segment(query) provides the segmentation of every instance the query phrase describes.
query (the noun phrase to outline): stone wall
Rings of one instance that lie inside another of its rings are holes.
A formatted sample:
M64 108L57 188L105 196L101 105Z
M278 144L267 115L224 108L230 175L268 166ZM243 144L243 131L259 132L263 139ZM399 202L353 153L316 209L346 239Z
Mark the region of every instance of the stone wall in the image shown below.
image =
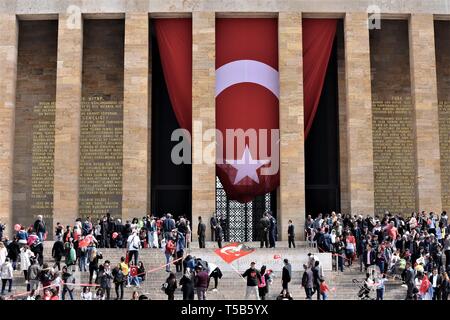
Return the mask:
M80 174L79 197L79 210L80 216L90 216L99 217L109 212L115 217L121 217L122 197L123 101L124 71L124 20L84 20L82 94L80 140Z
M408 20L382 20L380 30L370 30L372 93L373 137L375 201L375 214L383 214L386 210L396 213L409 214L415 210L416 181L415 177L416 173L413 108L411 98L411 88L409 58L408 29Z
M15 119L13 178L13 209L14 223L29 225L33 223L37 215L43 215L50 231L52 224L53 196L53 170L55 109L56 87L57 37L58 30L57 21L20 21L19 26L19 39Z
M443 210L450 211L450 21L435 21L435 35L436 57L437 86L438 92L439 114L440 155L441 159L441 184L442 204Z

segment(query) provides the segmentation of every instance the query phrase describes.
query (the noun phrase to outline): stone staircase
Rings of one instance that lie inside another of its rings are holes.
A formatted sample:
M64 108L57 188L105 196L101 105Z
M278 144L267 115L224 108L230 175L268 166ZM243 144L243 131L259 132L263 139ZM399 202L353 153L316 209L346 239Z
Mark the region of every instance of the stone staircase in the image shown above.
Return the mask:
M146 280L142 283L140 288L130 287L124 289L124 299L130 299L135 289L141 294L145 294L152 300L167 299L165 293L160 289L168 275L164 268L165 260L163 252L159 249L144 249L140 251L139 260L143 261L147 271L156 270L146 274ZM358 300L357 294L359 289L358 285L353 283L352 279L364 280L364 273L359 272L359 265L354 267L345 269L344 273L333 271L325 271L325 278L331 290L329 300ZM220 267L224 277L219 280L218 291L214 293L211 289L207 293L207 300L237 300L244 299L246 283L237 272L230 269L224 262ZM306 242L300 243L296 249L287 249L287 243L279 242L276 249L261 249L266 251L268 259L272 259L274 251L283 257L288 251L290 255L304 253L310 251L315 253L315 248L309 248ZM405 298L406 289L402 287L400 280L386 282L385 300L401 300ZM293 278L289 286L289 290L295 299L305 300L304 290L301 286L302 271L296 265L293 272ZM282 261L273 268L275 278L269 289L269 294L265 297L269 300L275 299L281 290L281 279ZM120 257L125 255L125 249L98 249L103 253L104 260L109 259L113 266L120 261ZM21 271L15 271L15 278L13 282L13 294L26 293L26 287ZM199 249L194 242L186 253L199 257L203 255L212 253L215 243L208 243L207 249ZM47 240L44 249L45 261L52 266L51 250L53 243ZM88 283L89 273L77 271L74 273L77 283ZM182 300L181 290L177 289L175 296L175 300ZM76 286L75 299L79 299L81 288ZM111 291L111 299L116 297L113 284ZM171 270L175 273L175 266L171 265ZM181 278L182 274L178 272L177 279ZM213 279L209 287L212 288L214 283ZM248 243L256 247L257 243ZM375 298L375 291L370 295ZM240 266L240 270L247 266ZM257 268L261 266L258 262Z

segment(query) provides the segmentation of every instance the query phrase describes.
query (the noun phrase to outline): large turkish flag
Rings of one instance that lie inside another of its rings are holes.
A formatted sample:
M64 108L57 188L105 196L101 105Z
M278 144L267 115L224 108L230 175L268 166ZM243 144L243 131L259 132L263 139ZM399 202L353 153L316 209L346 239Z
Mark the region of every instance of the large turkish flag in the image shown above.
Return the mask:
M256 196L275 190L279 184L279 137L277 133L279 128L279 104L278 99L279 93L277 19L229 19L216 19L216 127L222 134L223 139L218 139L218 155L217 174L226 192L229 199L244 202L250 201Z

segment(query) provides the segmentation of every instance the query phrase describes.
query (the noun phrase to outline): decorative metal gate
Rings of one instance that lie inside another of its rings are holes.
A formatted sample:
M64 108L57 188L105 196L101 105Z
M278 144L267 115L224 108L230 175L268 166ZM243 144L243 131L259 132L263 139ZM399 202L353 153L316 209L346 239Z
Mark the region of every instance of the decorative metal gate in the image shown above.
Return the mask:
M216 177L216 214L220 221L223 229L225 241L255 241L259 239L258 232L258 224L264 212L269 211L273 209L275 195L270 193L257 197L252 201L243 204L233 200L228 200L222 185L218 177Z

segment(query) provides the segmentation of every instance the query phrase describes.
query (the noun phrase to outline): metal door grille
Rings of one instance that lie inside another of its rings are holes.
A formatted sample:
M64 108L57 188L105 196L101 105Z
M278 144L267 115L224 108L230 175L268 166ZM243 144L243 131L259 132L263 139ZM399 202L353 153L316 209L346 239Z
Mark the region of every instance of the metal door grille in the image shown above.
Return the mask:
M224 241L230 241L245 242L258 240L258 223L264 212L271 210L272 198L271 193L256 197L254 200L246 203L240 203L236 201L228 199L221 183L218 177L216 177L216 214L221 222L224 234Z

